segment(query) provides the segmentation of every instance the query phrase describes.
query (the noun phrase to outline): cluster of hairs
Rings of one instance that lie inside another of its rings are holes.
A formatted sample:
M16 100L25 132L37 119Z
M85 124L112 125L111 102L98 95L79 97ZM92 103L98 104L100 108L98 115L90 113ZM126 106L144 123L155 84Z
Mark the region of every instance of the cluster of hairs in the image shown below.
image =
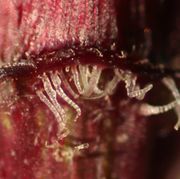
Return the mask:
M107 80L103 80L104 77L103 74L106 68L100 66L87 64L85 65L78 64L78 65L69 66L59 71L52 71L41 74L40 78L43 84L43 88L37 90L36 93L40 100L47 105L54 115L57 121L58 125L58 137L62 138L66 137L69 133L67 125L67 117L66 112L63 107L59 101L59 99L64 101L68 106L74 110L76 114L73 121L76 121L81 115L81 110L80 106L76 103L77 99L95 100L98 99L113 95L118 85L121 81L125 83L125 87L129 98L135 98L142 101L148 91L149 92L153 87L153 84L148 84L142 88L140 86L137 82L137 76L133 72L119 69L120 68L112 68L112 78ZM177 131L180 126L180 95L176 85L173 79L169 77L163 77L162 81L166 87L170 90L175 100L165 105L158 106L154 106L147 103L142 102L139 111L140 115L149 116L164 113L170 110L174 109L178 117L178 121L174 127Z

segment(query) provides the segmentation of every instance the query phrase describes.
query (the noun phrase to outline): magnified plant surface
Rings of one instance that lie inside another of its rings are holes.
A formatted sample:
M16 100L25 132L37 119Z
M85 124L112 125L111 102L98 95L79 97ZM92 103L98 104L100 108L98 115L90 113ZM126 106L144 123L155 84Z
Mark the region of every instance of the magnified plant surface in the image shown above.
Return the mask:
M0 179L180 179L180 134L178 130L180 126L180 21L180 1L175 0L42 0L0 0Z

